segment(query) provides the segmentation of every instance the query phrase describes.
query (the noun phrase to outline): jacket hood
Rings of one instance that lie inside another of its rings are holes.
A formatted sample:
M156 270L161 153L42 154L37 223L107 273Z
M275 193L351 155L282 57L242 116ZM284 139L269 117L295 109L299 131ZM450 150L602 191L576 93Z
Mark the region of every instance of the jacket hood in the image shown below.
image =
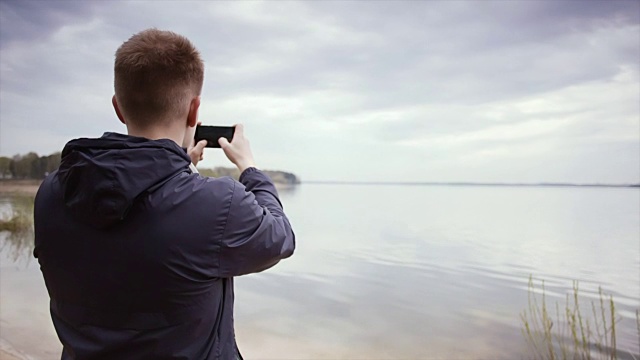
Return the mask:
M64 202L66 206L77 219L98 228L106 228L124 219L133 202L139 195L160 185L182 172L189 172L190 159L185 150L169 139L151 140L144 138L106 132L101 138L83 138L70 141L63 149L61 164L57 174L62 188Z

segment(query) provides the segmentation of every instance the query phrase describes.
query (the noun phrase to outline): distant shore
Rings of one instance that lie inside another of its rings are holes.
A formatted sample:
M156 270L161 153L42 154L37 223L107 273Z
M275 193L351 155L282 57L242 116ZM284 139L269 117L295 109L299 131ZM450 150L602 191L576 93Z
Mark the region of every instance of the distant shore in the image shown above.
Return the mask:
M28 179L22 180L4 179L0 179L0 194L26 195L30 195L35 196L42 181L40 180L34 180ZM291 189L297 185L291 184L284 184L276 182L274 184L278 190L284 190ZM1 358L1 360L5 358Z

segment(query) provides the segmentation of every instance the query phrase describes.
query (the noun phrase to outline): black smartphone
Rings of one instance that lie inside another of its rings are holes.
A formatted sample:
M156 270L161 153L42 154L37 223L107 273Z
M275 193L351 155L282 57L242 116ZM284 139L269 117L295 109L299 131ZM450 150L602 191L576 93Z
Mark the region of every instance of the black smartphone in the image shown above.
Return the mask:
M226 138L231 143L235 130L235 126L208 126L200 125L196 127L195 136L195 143L204 139L208 141L206 147L213 148L221 148L217 140L222 137Z

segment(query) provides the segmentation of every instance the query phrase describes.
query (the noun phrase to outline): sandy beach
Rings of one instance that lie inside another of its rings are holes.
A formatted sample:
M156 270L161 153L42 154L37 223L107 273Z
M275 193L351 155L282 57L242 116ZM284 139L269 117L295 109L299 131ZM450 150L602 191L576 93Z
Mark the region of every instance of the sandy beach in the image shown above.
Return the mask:
M35 195L41 183L41 180L6 180L2 179L4 180L0 180L0 193L19 194L28 194Z
M12 354L2 349L0 349L0 360L23 360L23 358L15 356Z
M29 358L25 356L20 355L17 350L11 349L11 347L4 341L0 340L0 360L29 360Z

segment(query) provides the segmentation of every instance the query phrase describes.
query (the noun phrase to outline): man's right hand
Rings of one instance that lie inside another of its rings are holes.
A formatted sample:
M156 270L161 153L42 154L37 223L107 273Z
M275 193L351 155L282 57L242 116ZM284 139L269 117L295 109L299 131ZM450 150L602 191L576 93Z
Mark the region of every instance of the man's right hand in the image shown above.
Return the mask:
M237 124L235 127L235 133L230 144L227 139L223 137L219 138L218 142L229 160L236 165L241 173L249 167L255 167L255 164L249 142L244 135L244 128L242 124Z

